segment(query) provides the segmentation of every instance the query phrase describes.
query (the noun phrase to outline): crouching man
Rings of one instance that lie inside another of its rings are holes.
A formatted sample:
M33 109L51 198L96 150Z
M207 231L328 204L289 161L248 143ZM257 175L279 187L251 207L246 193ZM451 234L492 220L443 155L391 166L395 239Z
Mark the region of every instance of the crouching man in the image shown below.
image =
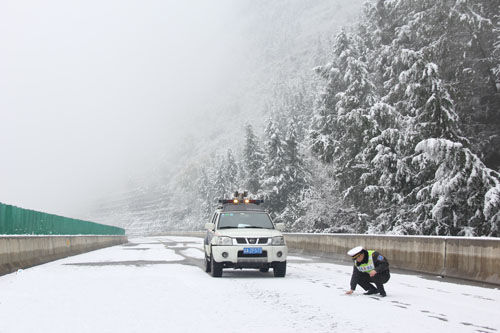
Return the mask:
M358 284L366 291L364 295L380 294L380 296L385 297L386 293L383 284L387 283L390 277L389 266L387 259L376 251L371 250L367 251L361 245L348 251L348 255L351 256L354 261L353 273L351 279L350 286L350 290L345 293L348 294L352 294ZM375 282L375 286L371 284Z

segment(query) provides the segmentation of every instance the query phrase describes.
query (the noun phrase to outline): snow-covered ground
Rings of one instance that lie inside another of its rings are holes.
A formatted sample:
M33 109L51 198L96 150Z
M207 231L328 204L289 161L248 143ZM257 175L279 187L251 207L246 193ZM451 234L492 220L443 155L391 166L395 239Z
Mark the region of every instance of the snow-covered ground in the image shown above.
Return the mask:
M202 242L200 238L178 237L153 237L149 238L131 239L129 244L104 249L60 260L0 277L0 332L202 332L456 332L498 332L500 328L500 290L426 279L415 275L393 274L386 287L388 298L364 296L359 289L351 297L343 293L348 289L352 267L302 255L289 257L287 277L274 279L272 272L262 274L256 270L224 270L223 278L213 278L202 270Z

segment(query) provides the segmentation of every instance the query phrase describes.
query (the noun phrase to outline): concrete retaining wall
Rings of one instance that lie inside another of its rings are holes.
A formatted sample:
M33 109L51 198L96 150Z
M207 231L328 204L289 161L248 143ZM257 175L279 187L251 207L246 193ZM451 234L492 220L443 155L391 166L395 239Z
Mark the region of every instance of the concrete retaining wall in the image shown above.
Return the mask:
M464 276L469 279L488 282L500 285L500 239L472 239L448 238L446 241L446 252L445 273L447 276L458 277Z
M62 258L102 248L125 243L128 241L126 236L0 236L0 275L9 273L21 268L26 268Z
M285 234L287 245L292 249L315 253L325 254L344 261L351 261L346 254L348 250L360 244L368 249L377 250L387 257L392 267L414 271L489 283L500 285L500 239L490 238L433 237L405 236L355 235L329 234Z
M361 245L368 249L373 249L378 251L388 258L392 267L394 267L440 275L444 275L445 249L444 238L391 236L346 235L316 234L286 234L287 245L293 249L305 251L311 253L326 254L332 257L343 261L350 262L350 257L346 254L348 250L358 245Z
M500 285L500 239L494 238L465 238L461 237L409 236L362 235L350 234L296 234L290 233L285 235L287 244L290 249L329 257L346 262L351 262L350 257L346 254L348 250L358 245L378 251L388 258L391 267L413 271ZM168 235L203 237L204 232L172 232Z

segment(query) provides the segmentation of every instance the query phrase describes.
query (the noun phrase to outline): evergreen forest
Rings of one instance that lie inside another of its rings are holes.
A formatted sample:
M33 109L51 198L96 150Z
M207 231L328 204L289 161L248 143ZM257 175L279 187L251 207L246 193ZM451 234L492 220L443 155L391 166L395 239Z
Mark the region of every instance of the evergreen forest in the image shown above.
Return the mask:
M304 70L291 71L272 82L261 82L273 92L262 95L258 104L260 121L247 120L237 127L239 135L231 135L230 144L197 146L185 154L198 157L185 160L158 185L142 190L141 196L155 197L156 216L146 219L157 221L148 231L161 231L174 229L201 230L210 217L219 198L230 196L236 190L246 190L255 198L264 198L264 204L276 222L284 222L290 232L391 234L410 235L500 236L500 3L489 0L369 0L362 6L356 22L323 39L311 42L315 47L303 64ZM138 219L144 210L129 207L129 211ZM137 193L129 206L140 201ZM268 65L266 71L278 69Z

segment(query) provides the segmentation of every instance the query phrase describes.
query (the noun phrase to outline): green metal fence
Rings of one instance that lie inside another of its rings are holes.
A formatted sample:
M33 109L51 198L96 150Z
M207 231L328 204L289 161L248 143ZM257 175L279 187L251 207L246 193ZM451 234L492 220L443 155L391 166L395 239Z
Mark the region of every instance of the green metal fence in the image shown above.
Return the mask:
M9 235L67 235L124 235L126 230L117 227L64 217L26 209L0 203L0 234Z

